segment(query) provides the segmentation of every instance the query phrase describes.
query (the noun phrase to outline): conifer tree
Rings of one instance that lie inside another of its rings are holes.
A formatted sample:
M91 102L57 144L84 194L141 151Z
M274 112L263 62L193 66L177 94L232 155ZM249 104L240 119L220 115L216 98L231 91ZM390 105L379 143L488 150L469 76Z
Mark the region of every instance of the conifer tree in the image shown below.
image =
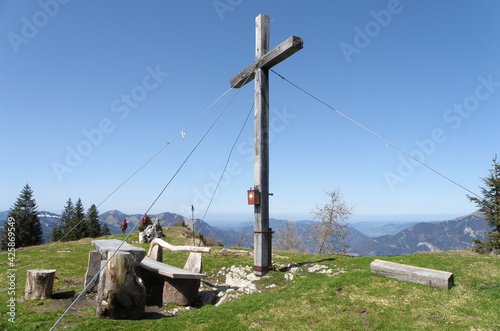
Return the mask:
M111 235L111 233L106 223L104 223L101 229L101 236L104 236Z
M74 206L72 202L71 198L69 198L61 215L59 227L53 229L51 233L51 241L57 241L61 239L65 241L73 240L67 235L73 227L72 222L74 211Z
M484 240L475 239L471 240L477 245L472 249L479 253L500 252L500 165L497 161L497 155L493 159L493 169L489 170L490 173L488 177L481 178L486 187L481 187L482 197L467 197L479 207L479 211L483 213L485 217L485 220L492 229L492 231L488 232Z
M2 244L2 250L6 250L8 246L8 233L9 229L13 228L15 233L15 248L37 245L43 244L43 234L42 227L37 215L37 207L35 199L33 197L33 191L27 183L8 214L8 219L15 220L11 223L14 226L8 226L6 221L4 228L1 234Z
M100 236L101 234L101 227L99 221L98 211L94 203L92 205L87 212L85 224L85 228L86 236L87 237L95 238Z
M74 207L74 211L72 220L71 222L74 229L69 235L72 239L70 240L78 240L87 237L87 235L85 227L85 211L82 203L80 198L79 198L76 203Z
M51 231L51 242L56 242L60 240L62 238L63 234L60 226L55 226L57 227L53 227Z

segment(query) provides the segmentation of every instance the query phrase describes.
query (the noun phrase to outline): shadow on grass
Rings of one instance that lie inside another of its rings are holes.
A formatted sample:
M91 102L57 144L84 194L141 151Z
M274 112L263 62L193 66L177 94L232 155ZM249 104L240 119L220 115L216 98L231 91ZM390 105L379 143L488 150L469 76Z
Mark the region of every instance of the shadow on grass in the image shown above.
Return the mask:
M53 293L51 298L53 299L60 300L64 300L73 298L75 295L75 291L65 291L67 292L63 292Z
M286 272L291 270L292 268L297 267L301 267L308 264L317 264L327 262L331 262L336 260L336 258L334 257L329 257L331 258L318 259L320 260L313 261L309 261L298 263L292 264L281 268L277 268L276 271L282 272Z
M155 312L144 312L141 316L140 320L155 320L172 317L173 316L167 316L167 315Z

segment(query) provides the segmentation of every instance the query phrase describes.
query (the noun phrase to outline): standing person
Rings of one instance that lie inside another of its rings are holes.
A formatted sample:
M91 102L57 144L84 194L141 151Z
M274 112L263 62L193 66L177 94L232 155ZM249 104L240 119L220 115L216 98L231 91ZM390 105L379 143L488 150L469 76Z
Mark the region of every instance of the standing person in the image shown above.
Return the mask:
M125 219L121 222L120 228L122 231L122 233L123 235L128 227L128 225L126 219Z
M150 222L150 219L148 215L144 215L142 219L142 223L145 229L149 224Z

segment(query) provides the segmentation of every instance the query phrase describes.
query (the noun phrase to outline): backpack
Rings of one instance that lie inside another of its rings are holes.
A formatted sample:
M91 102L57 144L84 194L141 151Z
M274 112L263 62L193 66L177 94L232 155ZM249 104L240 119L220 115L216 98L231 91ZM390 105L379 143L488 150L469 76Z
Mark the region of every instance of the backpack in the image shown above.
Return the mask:
M128 225L126 219L124 219L121 224L120 227L120 229L125 230L123 229L127 229Z

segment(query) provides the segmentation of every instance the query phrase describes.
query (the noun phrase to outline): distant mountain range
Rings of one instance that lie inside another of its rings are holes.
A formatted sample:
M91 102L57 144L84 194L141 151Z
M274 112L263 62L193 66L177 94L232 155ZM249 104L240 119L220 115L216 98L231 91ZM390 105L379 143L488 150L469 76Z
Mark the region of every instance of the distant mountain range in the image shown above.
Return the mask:
M380 256L403 255L421 252L457 250L472 247L472 239L483 239L487 231L490 231L481 213L476 212L472 214L452 220L439 222L407 223L390 224L385 223L375 227L367 222L363 224L357 223L349 227L348 245L350 254L362 256ZM190 228L195 230L212 239L215 243L219 241L227 247L232 247L236 246L249 247L253 244L253 224L243 223L224 229L211 226L207 223L198 219L192 220L180 215L166 212L154 215L148 215L153 219L158 218L162 227L170 227L183 221ZM100 223L106 223L112 234L122 233L119 227L122 220L126 218L129 223L129 230L142 219L142 214L128 215L116 210L112 210L100 215ZM60 215L40 210L38 214L43 230L45 243L49 243L51 229L59 224ZM295 222L298 234L303 240L306 252L312 252L308 240L307 235L310 229L310 221ZM284 225L284 220L270 219L270 226L275 232ZM7 219L8 211L0 212L0 227L3 228L3 221Z
M486 232L491 231L484 219L484 217L481 213L477 212L472 214L452 220L439 222L418 223L393 235L386 235L375 238L369 238L357 230L351 228L351 233L349 241L349 253L365 256L379 256L404 255L422 252L458 250L472 247L472 239L484 239Z
M157 219L162 227L171 227L183 221L191 229L193 229L193 222L195 231L199 232L215 241L219 241L226 245L234 245L238 240L243 230L238 231L234 230L224 230L211 226L207 223L198 219L194 220L185 217L174 213L165 212L159 214L149 215L152 220ZM129 223L129 230L131 227L130 222L134 225L141 220L143 214L127 215L116 210L112 210L100 215L101 222L105 222L110 229L112 234L122 233L119 227L123 219L127 219Z
M420 222L403 222L391 223L380 221L376 221L374 222L363 222L351 223L349 226L358 230L363 234L369 237L379 237L385 235L393 235L410 227Z

